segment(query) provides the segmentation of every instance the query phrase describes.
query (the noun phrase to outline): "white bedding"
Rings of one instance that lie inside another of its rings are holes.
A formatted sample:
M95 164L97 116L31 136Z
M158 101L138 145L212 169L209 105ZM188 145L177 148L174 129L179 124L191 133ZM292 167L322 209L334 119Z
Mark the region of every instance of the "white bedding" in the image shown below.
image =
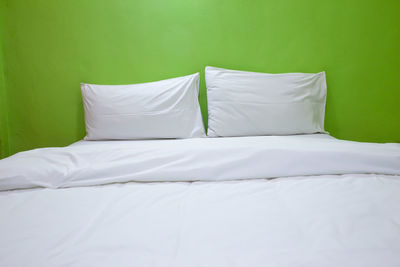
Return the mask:
M323 135L298 136L148 141L80 142L65 148L50 148L21 153L0 162L0 189L28 188L32 189L0 192L0 266L174 266L230 267L235 266L379 266L392 267L400 265L400 144L373 144L342 141ZM163 170L165 182L136 182L159 180ZM101 179L100 172L110 175L113 179ZM185 173L187 180L204 180L195 182L182 182ZM162 162L169 150L171 160ZM31 188L36 186L61 187L67 188ZM157 160L159 164L159 171L154 170ZM139 176L139 169L148 176ZM18 171L9 166L19 166ZM117 176L131 172L129 176ZM263 178L290 176L273 179Z
M212 181L269 178L288 176L363 173L393 174L400 175L400 144L381 144L344 141L322 135L295 135L293 136L274 136L182 139L133 141L102 141L83 142L66 148L44 148L20 153L0 161L0 190L40 187L58 188L63 187L86 186L120 182L142 181L146 182L163 181Z

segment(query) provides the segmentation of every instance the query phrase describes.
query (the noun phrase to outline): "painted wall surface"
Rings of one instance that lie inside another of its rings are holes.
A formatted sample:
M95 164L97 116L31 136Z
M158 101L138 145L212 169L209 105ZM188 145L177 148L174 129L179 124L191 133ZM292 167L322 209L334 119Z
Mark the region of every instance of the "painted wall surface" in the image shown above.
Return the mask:
M204 118L207 119L204 71L206 65L244 70L274 73L287 72L312 72L327 71L328 97L326 116L326 129L335 137L352 140L380 142L400 142L400 0L302 0L165 0L3 0L5 5L6 30L3 41L9 123L9 141L10 153L37 147L67 145L85 135L82 104L79 86L80 82L104 84L121 84L153 81L201 71L202 76L200 97Z
M0 157L5 157L8 153L8 124L7 120L8 116L7 117L6 99L5 82L3 61L3 57L1 43L0 44Z
M3 47L2 48L3 40L4 20L3 13L4 3L0 1L0 158L7 156L9 153L8 144L9 146L8 137L8 115L7 117L8 108L7 110L5 79L4 70Z

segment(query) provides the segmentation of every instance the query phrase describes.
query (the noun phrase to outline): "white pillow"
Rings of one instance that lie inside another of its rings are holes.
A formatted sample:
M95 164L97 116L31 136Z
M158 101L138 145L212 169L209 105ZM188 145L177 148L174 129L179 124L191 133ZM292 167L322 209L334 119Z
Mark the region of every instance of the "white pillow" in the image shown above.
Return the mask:
M208 104L208 135L213 137L220 136L278 135L300 134L324 132L324 120L326 97L326 85L325 72L313 74L303 73L271 74L230 70L212 67L205 68Z
M154 82L138 84L124 85L98 85L81 83L81 88L85 113L85 119L87 135L84 140L129 139L181 138L205 137L205 132L198 100L199 86L199 73L191 75Z

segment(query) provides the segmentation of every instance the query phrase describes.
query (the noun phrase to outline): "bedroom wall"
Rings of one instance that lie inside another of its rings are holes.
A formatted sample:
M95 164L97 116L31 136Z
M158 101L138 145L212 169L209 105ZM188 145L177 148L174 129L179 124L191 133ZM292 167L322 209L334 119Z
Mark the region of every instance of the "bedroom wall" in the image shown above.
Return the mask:
M5 157L8 153L8 131L7 114L6 101L5 82L4 75L3 56L1 44L0 42L0 157ZM0 37L0 41L1 43L1 39Z
M4 3L0 1L0 158L7 156L9 153L8 144L9 146L8 137L8 123L7 119L8 119L7 113L8 109L7 110L5 79L4 70L3 47L2 48L3 40L3 36L4 26L3 28L4 20L4 12L3 14Z
M10 148L9 154L37 147L66 145L83 137L85 133L79 83L120 84L152 81L201 71L203 76L205 65L245 70L274 73L283 72L312 72L327 71L328 87L328 99L326 115L326 128L333 136L351 140L381 142L400 142L400 89L399 80L400 58L400 0L367 1L355 0L279 0L187 0L137 0L133 1L119 0L4 0L7 30L3 40L9 122L9 140L3 138L3 145ZM200 96L204 118L207 118L204 80L202 76Z

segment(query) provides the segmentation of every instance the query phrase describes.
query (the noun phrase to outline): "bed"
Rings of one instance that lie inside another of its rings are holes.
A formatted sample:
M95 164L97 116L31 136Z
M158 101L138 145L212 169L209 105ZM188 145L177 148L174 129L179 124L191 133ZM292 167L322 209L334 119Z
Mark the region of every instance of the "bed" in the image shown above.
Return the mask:
M20 153L0 161L0 266L202 266L206 267L245 266L400 266L400 144L384 144L362 143L339 140L325 134L215 138L197 138L176 140L80 141L64 148L44 148Z

